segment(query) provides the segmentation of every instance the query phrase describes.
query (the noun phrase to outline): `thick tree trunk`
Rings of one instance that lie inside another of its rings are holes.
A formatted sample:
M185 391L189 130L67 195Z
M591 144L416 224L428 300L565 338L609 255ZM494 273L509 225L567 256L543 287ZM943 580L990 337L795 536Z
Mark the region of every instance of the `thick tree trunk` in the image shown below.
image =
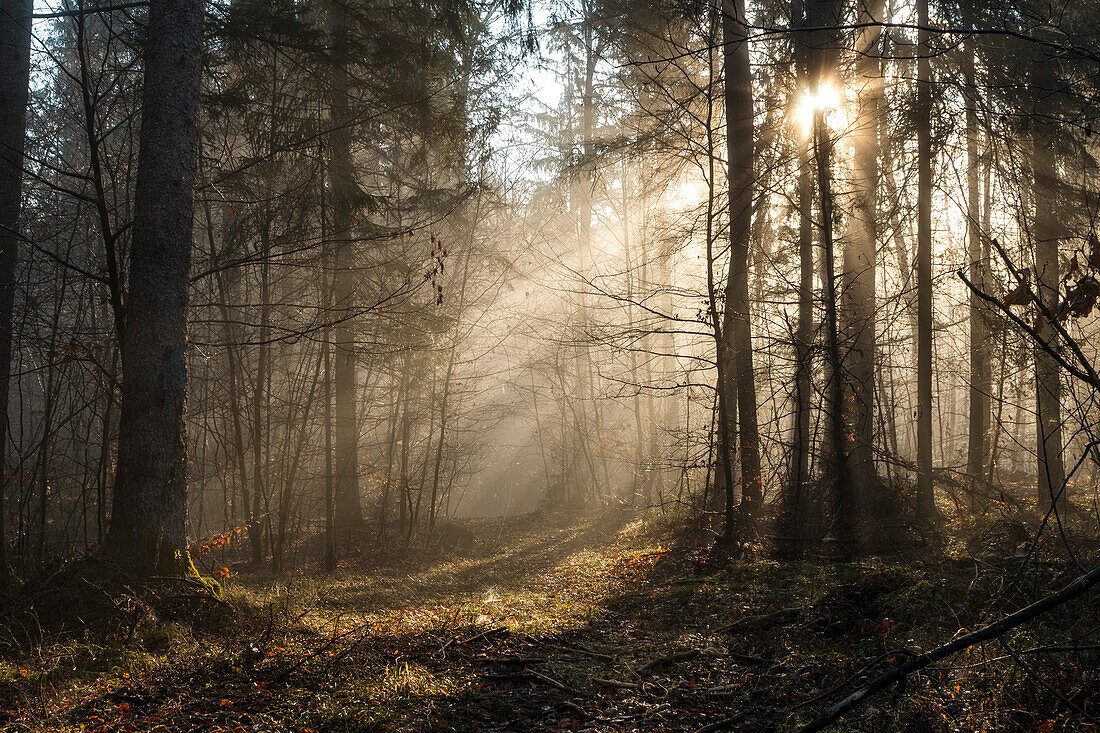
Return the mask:
M340 527L355 527L362 525L363 517L358 480L358 447L359 439L356 390L357 358L351 320L358 304L352 230L352 200L355 187L350 148L350 111L347 67L347 21L345 5L336 1L332 4L330 28L333 63L331 89L331 137L329 169L333 194L333 220L334 260L333 289L335 324L333 328L333 379L334 407L333 414L334 452L334 521Z
M19 241L26 112L28 97L33 0L0 0L0 592L7 587L8 574L4 507L8 484L5 457L7 438L7 416L12 345L12 326L16 267Z
M745 0L723 0L722 10L723 54L725 78L731 254L726 286L723 336L727 344L732 370L722 376L735 381L738 415L738 441L741 471L741 494L740 513L750 521L760 509L762 489L755 379L753 360L748 278L754 179L754 137L752 83L747 36ZM733 527L726 527L726 537L732 538Z
M849 443L847 450L850 501L855 514L875 514L863 529L875 529L882 514L877 508L883 499L874 463L874 410L876 257L878 236L878 120L881 105L882 87L877 48L882 29L872 26L859 31L856 38L855 100L857 120L850 139L854 150L851 212L843 256L842 288L843 336L843 372L845 422L844 437ZM864 8L860 21L873 22L882 19L884 0L873 0Z
M135 193L125 341L123 348L123 386L118 465L107 551L110 557L139 574L193 572L186 546L186 433L184 419L186 384L187 311L202 48L203 0L163 0L150 6L145 56L141 133Z

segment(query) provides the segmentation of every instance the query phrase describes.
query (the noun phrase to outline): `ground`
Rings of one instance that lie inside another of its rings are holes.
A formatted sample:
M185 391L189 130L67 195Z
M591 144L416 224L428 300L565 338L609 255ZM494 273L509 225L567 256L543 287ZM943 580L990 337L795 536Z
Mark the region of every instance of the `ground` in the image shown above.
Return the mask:
M225 598L203 623L142 614L121 634L62 638L10 653L0 665L0 701L4 730L103 731L295 731L318 733L373 731L744 731L797 729L856 688L859 681L1022 603L1040 588L1064 583L1073 573L1051 561L1024 569L1018 558L939 555L844 563L822 559L780 564L759 551L719 562L704 551L706 536L687 531L680 517L609 510L582 516L536 514L518 518L473 521L445 529L433 557L406 568L365 564L342 567L334 577L230 578L225 583ZM877 698L841 726L842 730L1080 730L1085 720L1037 683L997 646L974 650ZM1096 676L1086 651L1034 653L1036 646L1089 630L1083 607L1076 605L1014 634L1009 643L1031 653L1029 668L1076 705L1093 711Z

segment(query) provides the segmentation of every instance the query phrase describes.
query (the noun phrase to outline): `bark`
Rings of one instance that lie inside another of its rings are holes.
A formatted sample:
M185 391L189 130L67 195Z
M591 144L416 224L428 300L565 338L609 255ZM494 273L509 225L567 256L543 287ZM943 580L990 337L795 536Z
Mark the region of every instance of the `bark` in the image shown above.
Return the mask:
M5 456L8 437L8 411L15 274L18 256L25 134L25 123L29 84L32 0L3 0L0 4L0 592L6 588L8 577L4 507L8 486Z
M734 480L733 463L734 455L732 434L736 424L736 390L732 388L733 380L727 376L732 371L723 325L718 308L714 245L716 238L715 227L717 182L714 113L714 96L707 99L707 112L705 129L708 158L707 178L706 245L707 305L715 343L717 378L713 413L717 414L709 435L717 434L715 488L721 481L725 500L725 512L724 527L727 541L731 540L735 527ZM720 20L721 9L716 2L712 9L712 32L716 33ZM708 56L710 76L708 80L708 89L713 89L715 64L712 56ZM708 497L704 496L704 505L710 507ZM705 487L710 484L709 477Z
M802 548L809 539L806 530L806 506L811 450L813 306L814 288L813 225L812 211L813 203L812 155L809 141L800 139L797 143L799 231L798 246L799 258L798 312L794 343L795 367L795 404L791 440L792 446L787 490L785 495L783 539L796 551ZM805 93L815 83L810 75L810 47L799 34L795 39L795 64L801 93ZM802 0L792 2L792 23L806 25L805 8Z
M1056 191L1060 183L1055 164L1051 132L1046 123L1036 121L1032 136L1031 162L1033 179L1035 272L1037 295L1051 314L1057 310L1059 299L1060 270L1058 259L1058 244L1060 229L1056 207ZM1064 479L1060 370L1055 358L1045 349L1034 347L1035 366L1038 499L1041 510L1050 509L1054 495L1060 492L1059 507L1063 509L1067 493L1062 490ZM1036 69L1036 95L1052 88L1051 77L1041 62ZM1057 349L1057 334L1041 317L1037 322L1037 333L1053 347Z
M331 9L330 30L333 59L331 90L331 127L329 171L333 193L332 217L334 261L333 288L335 323L333 327L333 383L334 403L333 414L334 452L334 521L340 527L356 527L364 523L358 481L358 447L359 439L356 390L357 357L351 321L358 303L351 220L355 184L350 151L350 104L348 91L347 54L348 36L346 7L335 1Z
M825 458L832 472L833 490L832 516L835 524L832 534L835 539L850 542L851 514L850 497L848 491L848 466L847 443L843 438L844 429L842 368L839 345L833 223L834 219L832 185L832 149L833 143L823 110L816 110L814 117L814 155L816 162L820 203L822 263L825 305L826 349L829 375L826 402L828 406L828 438L825 442L825 448L829 453Z
M726 112L731 255L725 291L724 336L732 373L726 372L725 378L734 380L737 396L738 418L738 442L741 472L741 492L740 513L751 522L761 503L762 487L748 279L754 178L754 137L752 83L749 53L747 21L744 0L723 0L722 22ZM733 527L726 526L726 538L732 538Z
M187 312L201 67L203 0L164 0L150 6L145 54L141 133L135 194L125 342L122 346L123 384L118 463L107 553L121 564L139 574L195 572L188 555L185 535L186 489L186 434L184 421L186 386Z
M931 102L931 69L928 54L928 0L918 0L919 39L917 119L918 191L917 253L916 257L918 329L917 340L917 412L918 416L917 433L918 456L917 465L917 496L919 512L929 517L935 514L935 508L932 479L932 420L933 408L932 370L933 344L932 242L931 221L932 191Z
M984 465L988 450L991 380L991 370L989 356L989 333L978 297L972 292L969 299L970 356L969 417L968 432L967 473L975 483L982 483L985 474ZM988 290L985 275L989 262L983 257L979 177L980 159L978 147L979 139L977 107L979 101L974 74L974 46L970 43L964 57L964 71L967 94L966 103L967 187L967 229L970 278L982 291ZM972 494L972 509L976 506Z
M839 489L849 491L853 509L864 514L882 499L874 461L873 446L876 336L875 331L876 258L878 235L878 119L882 102L882 80L876 52L882 29L872 26L859 31L855 40L857 54L855 87L858 118L850 140L854 150L851 212L843 256L842 289L842 307L844 314L843 354L842 369L845 394L843 400L845 419L844 438L847 442L848 485ZM872 0L863 10L860 21L873 22L883 17L884 0Z

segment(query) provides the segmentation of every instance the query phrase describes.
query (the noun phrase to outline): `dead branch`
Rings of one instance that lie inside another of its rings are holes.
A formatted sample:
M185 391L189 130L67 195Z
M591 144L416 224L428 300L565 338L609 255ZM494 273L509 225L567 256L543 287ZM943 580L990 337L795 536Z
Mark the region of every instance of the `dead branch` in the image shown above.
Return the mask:
M679 662L693 659L701 654L696 648L677 652L657 658L646 663L636 670L636 674L640 676L647 674L659 668Z
M798 618L802 613L803 609L800 607L782 608L770 614L740 619L715 631L722 633L737 629L758 630L770 628L784 623L788 623Z
M895 667L827 710L823 715L800 729L798 733L810 733L827 729L833 725L844 715L861 706L873 696L897 683L903 683L909 675L949 656L983 642L1000 638L1010 630L1082 595L1100 581L1100 565L1055 593L1049 595L1022 609L976 631L965 635Z

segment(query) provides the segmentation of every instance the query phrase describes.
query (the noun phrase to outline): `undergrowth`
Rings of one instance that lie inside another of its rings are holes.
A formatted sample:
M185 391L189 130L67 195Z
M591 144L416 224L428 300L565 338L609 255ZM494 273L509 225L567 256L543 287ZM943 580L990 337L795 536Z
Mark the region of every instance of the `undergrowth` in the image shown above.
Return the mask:
M447 549L415 563L352 564L327 579L307 574L277 578L231 576L207 612L172 615L153 604L107 634L68 630L31 645L8 645L0 663L0 720L8 730L108 731L277 730L300 731L590 730L609 731L791 730L894 664L1011 611L1071 579L1077 571L1048 539L1029 549L1007 515L951 524L945 550L922 557L872 557L855 562L771 559L763 547L749 546L743 556L720 562L708 550L709 536L680 516L609 511L581 517L542 515L470 522L454 531ZM849 730L1058 730L1083 728L1087 722L1065 702L1094 711L1098 680L1090 610L1076 603L1017 630L1005 642L1027 662L1026 670L1000 646L977 647L910 680L905 689L882 695L840 726ZM1065 531L1086 535L1084 520ZM1085 544L1080 561L1096 554Z

